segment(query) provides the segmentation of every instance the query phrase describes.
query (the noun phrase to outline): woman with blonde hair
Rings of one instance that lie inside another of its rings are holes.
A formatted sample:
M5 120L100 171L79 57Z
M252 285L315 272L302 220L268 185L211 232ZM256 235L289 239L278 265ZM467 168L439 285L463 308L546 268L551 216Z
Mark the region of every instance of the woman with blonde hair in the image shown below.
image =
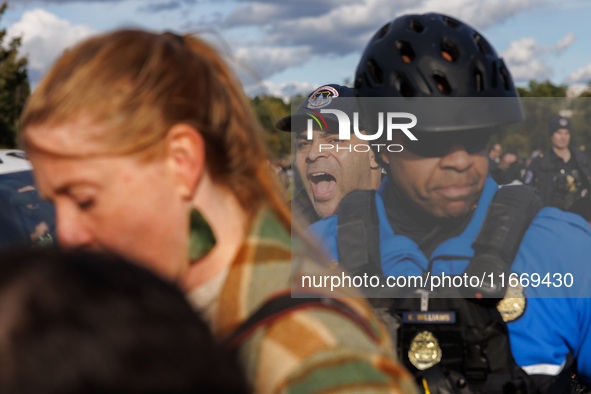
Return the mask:
M58 240L63 247L109 250L135 260L181 286L195 306L204 313L216 338L223 341L234 339L239 356L253 389L258 393L293 392L414 392L414 385L400 365L392 359L388 334L362 299L340 299L340 308L327 308L318 302L270 316L264 323L254 322L252 316L278 297L290 293L290 280L307 272L322 273L324 269L301 252L306 247L295 234L291 239L291 216L273 182L257 123L235 76L213 48L191 35L157 34L139 30L122 30L91 38L64 54L47 74L29 100L21 121L21 140L34 166L40 193L55 203ZM235 333L247 323L251 325L238 338ZM303 245L300 251L291 246L292 242Z

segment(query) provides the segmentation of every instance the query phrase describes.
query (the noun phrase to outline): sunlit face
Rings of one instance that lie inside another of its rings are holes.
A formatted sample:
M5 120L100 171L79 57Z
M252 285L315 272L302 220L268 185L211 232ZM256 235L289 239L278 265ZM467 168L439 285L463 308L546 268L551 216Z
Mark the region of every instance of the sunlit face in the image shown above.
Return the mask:
M495 143L489 153L489 157L492 159L495 159L501 156L502 152L501 144Z
M355 145L367 143L353 134L350 140L338 140L338 134L330 134L316 130L313 134L313 139L308 141L306 131L298 133L298 145L296 155L296 165L307 193L318 215L324 217L336 213L341 199L354 190L365 190L374 189L379 186L379 167L375 160L374 154L371 150L367 152L356 152L352 149ZM359 151L365 148L358 148Z
M29 151L40 193L55 204L58 241L65 248L86 248L94 250L110 250L137 261L171 279L179 278L187 267L186 245L188 224L186 203L176 194L171 173L164 159L155 159L151 161L141 161L135 156L90 156L101 148L97 142L93 142L85 136L100 128L77 123L68 123L57 127L36 126L26 130L32 143L55 154L35 150ZM69 154L83 155L82 158L68 158Z
M517 157L515 154L511 153L505 153L501 158L501 164L508 167L509 166L515 162L517 161Z
M559 149L563 149L568 147L570 140L571 134L569 130L567 129L558 129L558 130L554 132L550 138L553 145L555 147Z
M472 206L477 203L483 188L488 172L487 145L475 153L468 153L462 144L452 144L450 149L441 157L424 157L413 153L406 149L398 153L383 153L383 160L387 163L392 179L402 193L419 208L437 218L453 218L460 217L470 212ZM407 140L403 140L401 134L396 134L393 143L406 144Z

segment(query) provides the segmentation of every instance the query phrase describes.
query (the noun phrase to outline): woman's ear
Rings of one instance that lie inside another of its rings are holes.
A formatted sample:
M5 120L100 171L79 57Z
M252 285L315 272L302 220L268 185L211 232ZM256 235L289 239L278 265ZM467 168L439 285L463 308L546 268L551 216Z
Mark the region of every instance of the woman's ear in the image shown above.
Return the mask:
M180 195L184 198L189 199L193 198L196 189L205 169L205 146L203 138L199 131L191 125L181 123L171 127L168 132L165 141L165 158L167 166L170 171Z

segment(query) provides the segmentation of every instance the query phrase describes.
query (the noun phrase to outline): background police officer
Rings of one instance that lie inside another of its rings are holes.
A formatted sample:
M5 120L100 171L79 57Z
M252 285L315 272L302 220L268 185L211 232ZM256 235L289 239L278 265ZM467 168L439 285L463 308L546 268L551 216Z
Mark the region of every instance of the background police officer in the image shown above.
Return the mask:
M498 166L494 168L489 167L489 171L494 180L500 185L509 184L514 181L522 181L525 174L525 169L524 165L520 163L517 155L517 151L514 147L509 147L501 154Z
M591 177L591 161L583 152L569 147L572 128L571 122L566 117L558 116L550 120L549 131L552 147L533 160L526 174L525 183L533 185L538 189L545 206L553 206L565 210L576 200L588 194Z

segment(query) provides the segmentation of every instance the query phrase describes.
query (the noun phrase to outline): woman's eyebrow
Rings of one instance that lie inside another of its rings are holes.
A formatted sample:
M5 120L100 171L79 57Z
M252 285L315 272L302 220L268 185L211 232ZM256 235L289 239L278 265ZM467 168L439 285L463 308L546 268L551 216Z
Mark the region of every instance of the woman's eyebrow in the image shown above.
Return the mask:
M96 185L92 184L92 183L85 180L84 181L76 180L72 180L74 181L70 181L56 189L55 190L55 194L57 195L70 194L74 188L81 187L91 187L96 188Z

